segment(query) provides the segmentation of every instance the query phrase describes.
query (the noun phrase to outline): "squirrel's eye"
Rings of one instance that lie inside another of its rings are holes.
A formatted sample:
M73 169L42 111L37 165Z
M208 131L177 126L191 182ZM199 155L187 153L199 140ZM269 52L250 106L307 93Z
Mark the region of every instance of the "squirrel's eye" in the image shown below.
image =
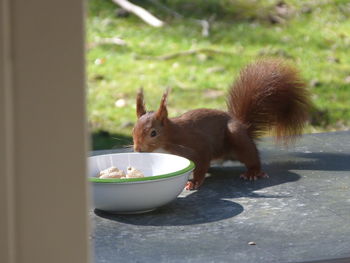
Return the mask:
M154 130L152 130L150 134L151 137L155 137L157 134L158 133Z

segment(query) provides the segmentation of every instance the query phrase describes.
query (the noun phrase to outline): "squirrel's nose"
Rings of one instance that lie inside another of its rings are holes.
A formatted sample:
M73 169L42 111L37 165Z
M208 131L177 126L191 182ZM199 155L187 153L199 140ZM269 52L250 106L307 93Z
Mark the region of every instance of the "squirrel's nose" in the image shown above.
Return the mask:
M134 145L134 151L137 152L141 152L142 150L140 146L138 145Z

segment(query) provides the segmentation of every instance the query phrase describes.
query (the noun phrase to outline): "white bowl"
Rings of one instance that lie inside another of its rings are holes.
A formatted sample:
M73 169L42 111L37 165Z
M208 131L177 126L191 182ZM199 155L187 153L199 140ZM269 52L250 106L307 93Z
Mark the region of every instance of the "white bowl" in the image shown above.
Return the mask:
M113 213L139 213L151 211L172 201L181 193L185 186L189 176L194 168L194 163L185 158L175 155L159 153L118 153L116 154L111 154L89 157L89 180L92 184L93 204L95 208ZM100 171L110 167L114 166L126 172L127 166L132 166L141 171L146 176L142 178L118 179L101 179L96 177Z

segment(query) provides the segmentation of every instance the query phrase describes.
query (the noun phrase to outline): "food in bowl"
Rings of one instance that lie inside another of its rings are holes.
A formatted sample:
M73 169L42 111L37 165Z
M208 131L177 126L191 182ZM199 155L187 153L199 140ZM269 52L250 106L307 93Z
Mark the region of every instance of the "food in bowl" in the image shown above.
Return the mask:
M126 178L125 172L124 171L117 168L113 166L112 166L108 168L103 170L98 173L97 177L102 179L113 178Z
M139 170L131 166L130 165L127 169L127 173L124 172L124 171L113 166L103 170L98 173L97 177L103 179L118 178L122 179L131 178L140 178L144 177L144 174Z
M130 165L127 169L126 179L127 178L139 178L144 177L144 174L142 172L135 168L131 166Z

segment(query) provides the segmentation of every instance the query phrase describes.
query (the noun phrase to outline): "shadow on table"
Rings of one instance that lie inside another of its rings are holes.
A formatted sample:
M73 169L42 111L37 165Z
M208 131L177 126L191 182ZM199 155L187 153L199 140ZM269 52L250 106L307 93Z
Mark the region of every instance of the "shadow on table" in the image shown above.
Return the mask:
M269 175L271 178L252 182L239 179L239 175L246 170L244 167L235 162L233 167L213 167L209 170L209 174L200 190L191 192L185 192L173 202L150 213L134 215L117 215L95 210L95 213L99 216L111 220L134 225L155 226L174 226L200 224L218 221L233 217L243 212L244 208L239 204L231 200L244 197L253 199L256 198L290 198L289 194L283 195L267 195L263 193L262 189L269 187L296 181L300 179L299 175L289 170L338 170L342 171L346 170L350 170L349 156L344 154L326 153L278 153L280 154L262 167Z
M163 226L174 226L200 224L218 221L233 217L243 212L243 206L229 199L242 197L259 198L279 198L289 196L264 195L252 192L253 191L276 184L299 180L299 176L288 172L284 174L279 181L261 180L254 182L246 182L239 179L239 175L244 171L244 167L214 168L210 170L210 175L205 181L204 185L197 191L182 193L186 196L181 196L171 203L152 212L143 214L131 215L118 215L112 214L95 209L95 214L103 218L134 225Z
M164 226L172 226L189 225L207 223L221 220L233 217L239 214L243 211L243 207L239 204L231 201L217 199L211 200L205 198L201 200L195 200L199 197L194 194L184 198L179 197L175 201L152 212L143 214L129 215L116 215L98 210L94 210L96 214L104 218L133 225Z

